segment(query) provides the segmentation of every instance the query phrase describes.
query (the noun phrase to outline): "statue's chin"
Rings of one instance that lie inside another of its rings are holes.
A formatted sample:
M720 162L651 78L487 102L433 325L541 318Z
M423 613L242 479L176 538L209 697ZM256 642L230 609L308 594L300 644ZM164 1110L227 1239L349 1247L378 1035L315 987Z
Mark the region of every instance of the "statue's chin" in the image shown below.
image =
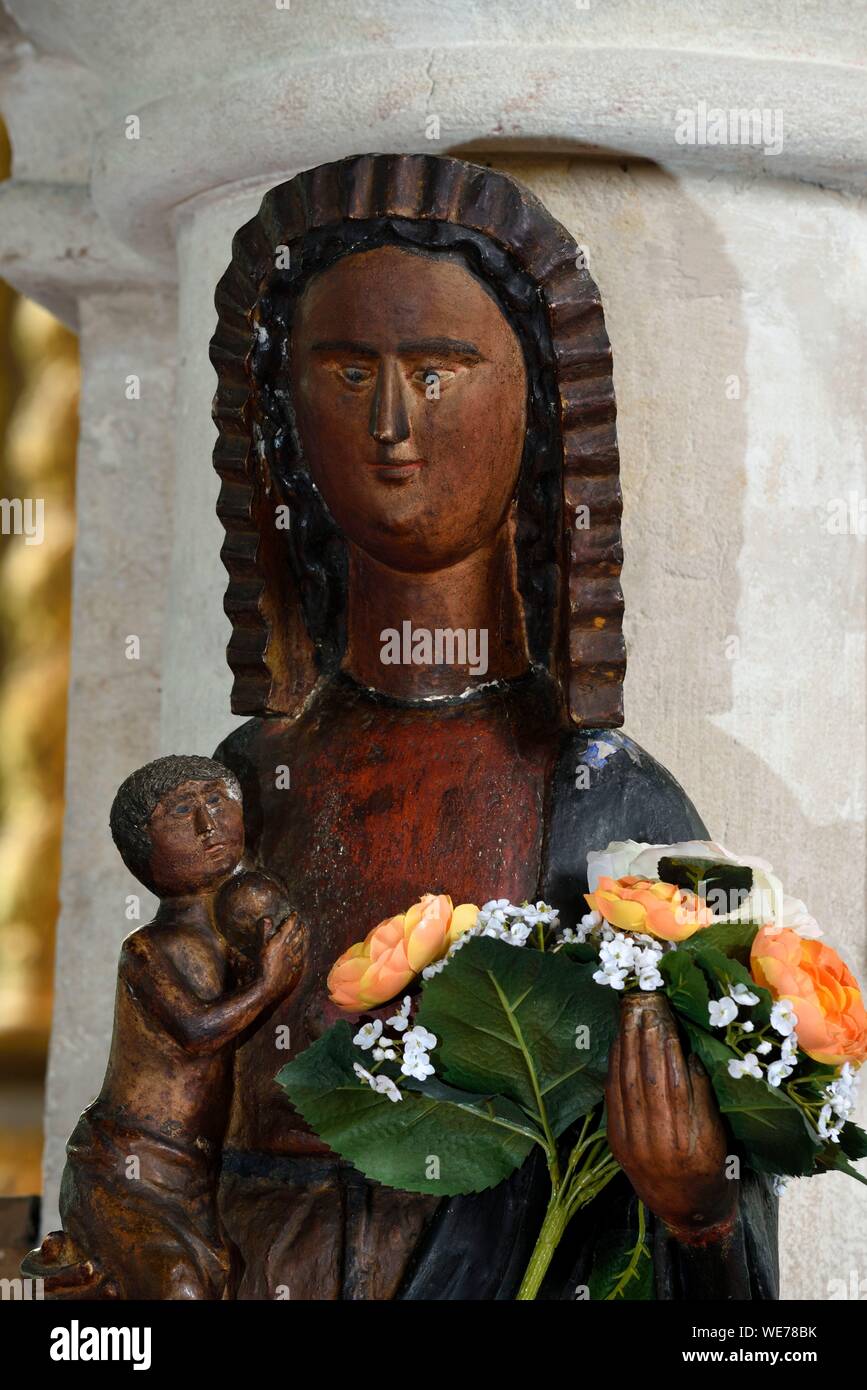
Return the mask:
M480 548L477 538L467 538L461 542L437 543L433 540L423 521L408 521L403 524L390 524L374 536L366 535L361 539L350 538L361 552L376 563L406 574L438 572L459 563Z

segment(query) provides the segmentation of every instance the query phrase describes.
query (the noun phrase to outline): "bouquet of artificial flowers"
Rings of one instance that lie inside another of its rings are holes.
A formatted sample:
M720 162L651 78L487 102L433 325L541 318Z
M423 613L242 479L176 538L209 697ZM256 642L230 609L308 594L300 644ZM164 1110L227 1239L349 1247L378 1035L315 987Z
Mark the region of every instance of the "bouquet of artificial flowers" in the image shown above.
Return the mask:
M734 856L710 841L657 847L628 841L588 855L587 909L577 928L561 929L557 911L543 903L516 905L503 898L455 907L448 896L427 894L406 912L383 921L336 962L327 981L333 1002L365 1023L340 1022L278 1074L278 1082L321 1138L369 1177L402 1190L452 1195L483 1190L505 1179L538 1146L545 1154L551 1187L548 1210L518 1296L535 1298L554 1250L574 1214L620 1171L607 1143L603 1101L610 1053L619 1032L620 1000L633 992L664 994L684 1038L707 1072L721 1112L747 1165L776 1181L837 1168L866 1183L852 1161L867 1155L867 1135L852 1122L857 1070L867 1054L867 1015L856 979L801 903L787 897L768 863ZM643 1209L639 1210L639 1244L605 1296L621 1297L644 1252Z

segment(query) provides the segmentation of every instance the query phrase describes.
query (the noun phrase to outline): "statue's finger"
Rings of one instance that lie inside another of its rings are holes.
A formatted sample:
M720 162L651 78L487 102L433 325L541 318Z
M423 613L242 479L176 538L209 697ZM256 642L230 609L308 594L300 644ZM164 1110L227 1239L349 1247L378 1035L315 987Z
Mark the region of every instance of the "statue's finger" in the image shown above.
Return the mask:
M645 1094L642 1074L641 1043L641 1008L626 1007L625 1017L622 1022L620 1037L620 1073L621 1093L635 1123L634 1130L635 1134L646 1134L643 1118L645 1107Z
M693 1109L697 1117L701 1119L708 1117L717 1118L717 1106L715 1094L708 1075L699 1058L694 1054L690 1054L687 1069L691 1089Z
M686 1152L689 1148L691 1128L691 1098L686 1066L680 1040L676 1033L665 1038L667 1091L674 1132L678 1150Z
M652 1004L648 1003L641 1011L640 1039L641 1049L641 1069L645 1108L646 1146L654 1162L664 1162L670 1157L672 1148L672 1099L669 1094L666 1049L667 1032L664 1019Z

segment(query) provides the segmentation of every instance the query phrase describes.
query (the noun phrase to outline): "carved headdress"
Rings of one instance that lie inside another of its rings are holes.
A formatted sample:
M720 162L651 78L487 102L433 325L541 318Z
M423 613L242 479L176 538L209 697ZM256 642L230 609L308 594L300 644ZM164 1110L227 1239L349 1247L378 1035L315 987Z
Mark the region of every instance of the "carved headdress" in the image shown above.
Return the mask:
M517 333L525 356L528 383L527 435L517 494L516 555L531 659L558 679L574 723L593 728L620 726L625 656L622 629L620 494L611 352L598 291L571 236L528 191L506 175L450 158L408 154L356 156L307 171L267 192L257 215L234 235L231 264L216 289L217 325L210 356L219 377L213 412L219 433L213 460L222 482L217 510L227 533L221 554L229 575L224 607L233 625L227 655L234 677L232 709L240 714L293 713L322 674L337 669L343 651L346 568L345 544L304 466L288 380L292 309L309 279L344 255L386 244L462 256L470 270L485 281Z

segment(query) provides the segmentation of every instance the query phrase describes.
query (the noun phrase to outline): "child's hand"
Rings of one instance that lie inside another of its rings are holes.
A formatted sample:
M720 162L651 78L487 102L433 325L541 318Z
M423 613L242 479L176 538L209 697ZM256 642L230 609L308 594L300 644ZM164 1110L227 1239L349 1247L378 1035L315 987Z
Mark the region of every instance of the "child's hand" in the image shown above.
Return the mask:
M306 944L306 929L298 920L296 912L292 914L274 931L272 919L268 918L263 919L265 943L262 952L262 975L269 998L276 999L288 993L297 983L303 969Z

